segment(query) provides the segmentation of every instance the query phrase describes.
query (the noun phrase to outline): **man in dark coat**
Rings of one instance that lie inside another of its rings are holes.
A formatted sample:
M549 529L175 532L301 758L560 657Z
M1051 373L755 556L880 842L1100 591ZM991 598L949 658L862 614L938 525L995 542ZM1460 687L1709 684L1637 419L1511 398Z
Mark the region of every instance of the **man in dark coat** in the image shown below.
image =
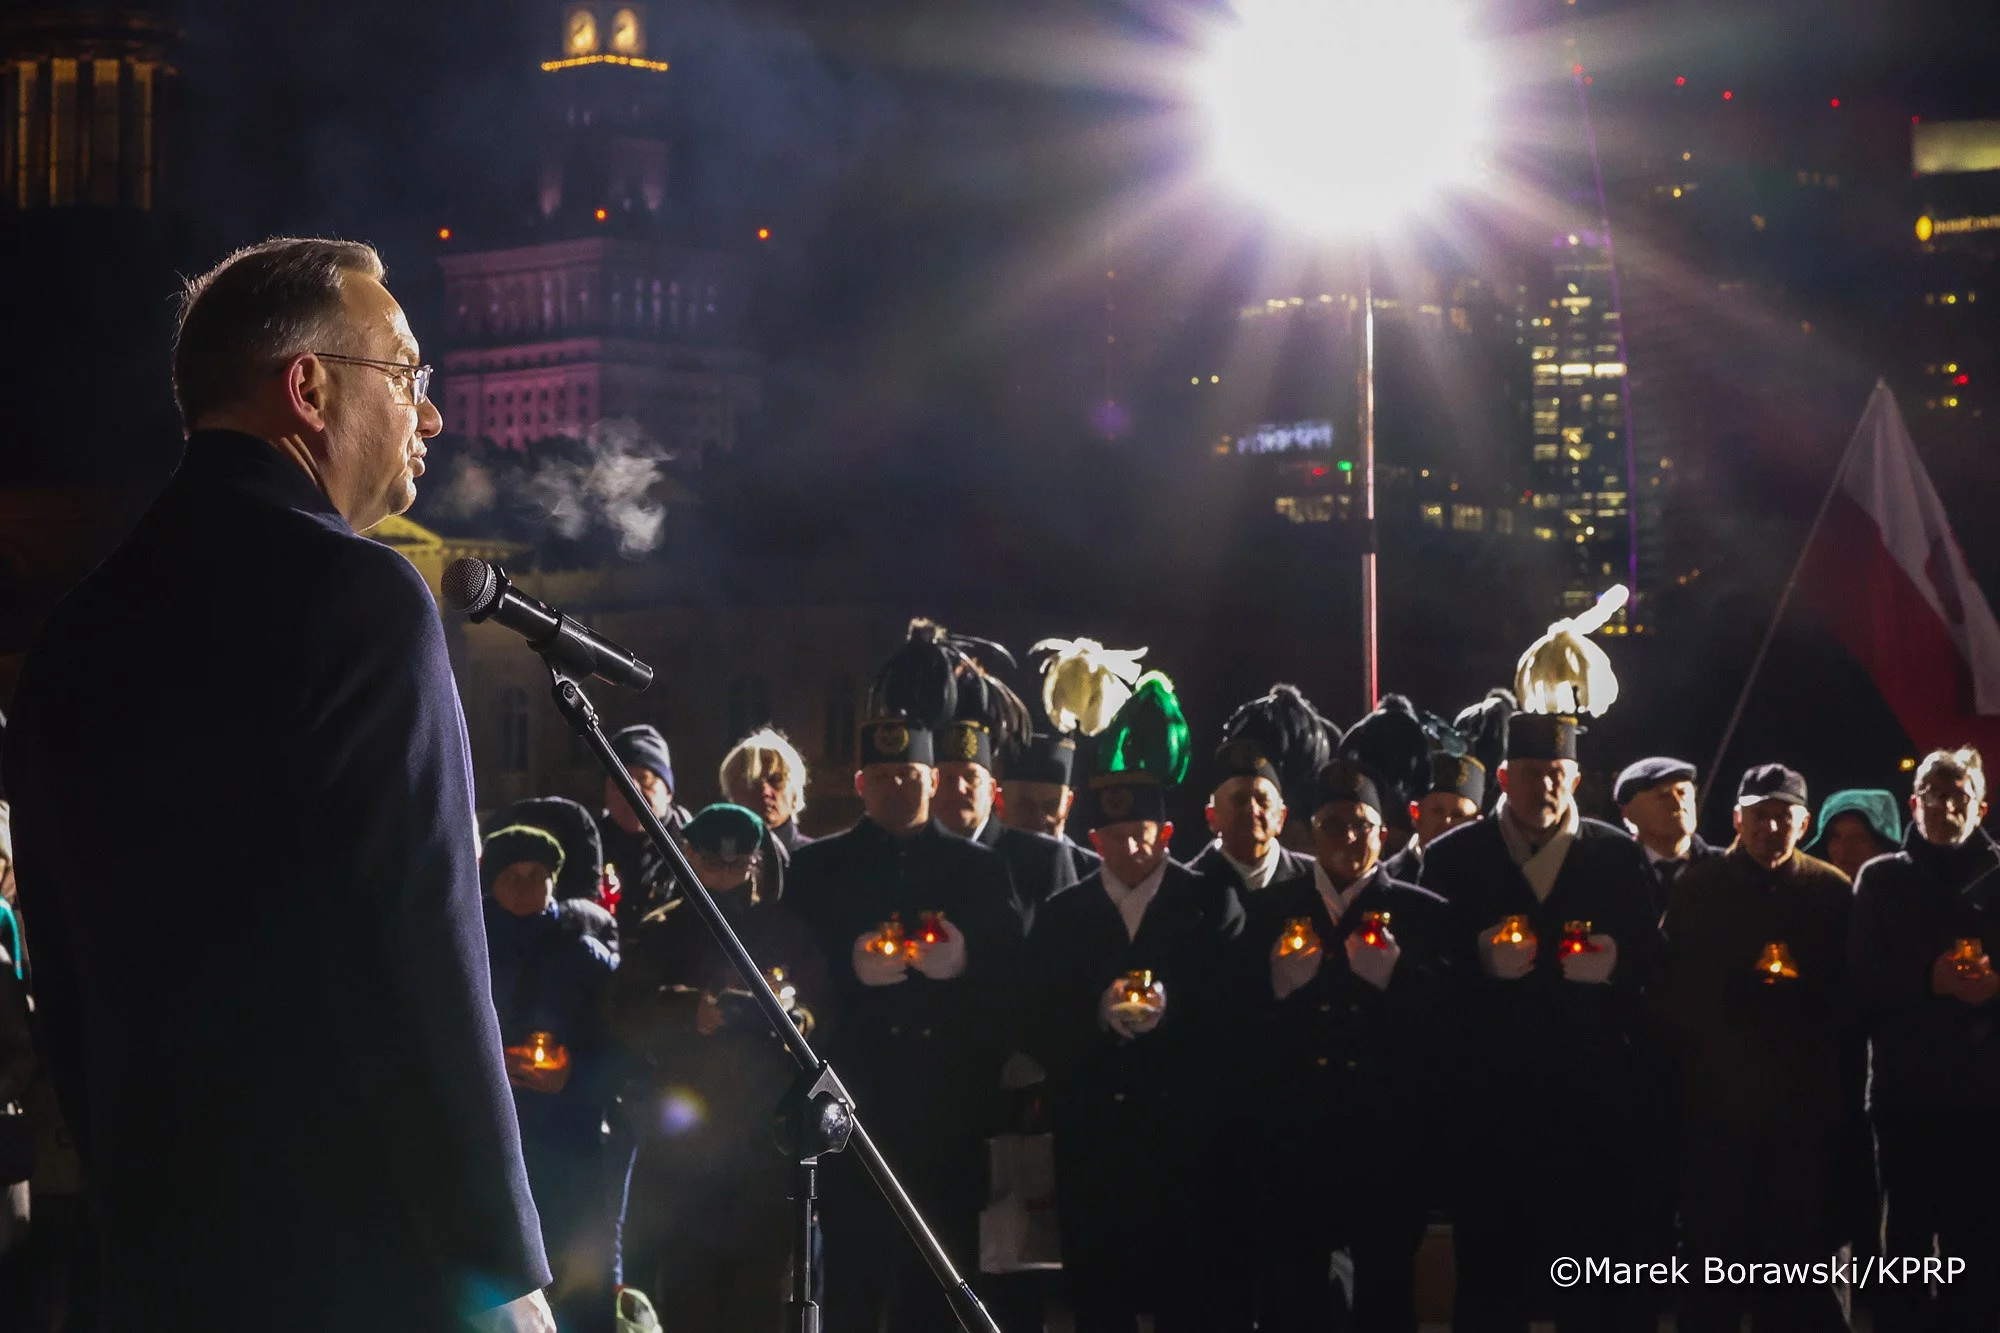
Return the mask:
M615 866L621 887L616 916L619 928L628 930L642 917L668 899L674 891L674 878L667 861L653 844L638 815L608 775L604 780L604 805L598 816L605 861ZM625 766L649 808L671 833L685 824L690 814L675 802L675 781L668 744L662 734L650 724L638 724L618 730L610 739L612 748Z
M1076 879L1081 879L1093 872L1101 861L1095 852L1071 839L1066 830L1075 795L1072 780L1077 743L1071 737L1037 734L1004 758L995 807L998 819L1008 827L1056 838L1069 851Z
M486 838L480 867L493 990L528 1172L555 1280L552 1301L562 1333L610 1333L612 1305L613 1230L604 1124L614 1096L616 1066L604 1017L604 999L617 959L554 894L567 857L554 834L530 824L497 828Z
M1935 1290L1916 1280L1884 1286L1878 1297L1878 1328L1890 1333L1921 1329L1991 1330L2000 1325L2000 1169L1990 1142L2000 1107L2000 986L1989 957L2000 948L2000 845L1979 826L1987 811L1986 777L1978 751L1933 752L1918 766L1912 803L1914 818L1900 853L1868 862L1856 887L1849 956L1870 1036L1869 1112L1874 1123L1884 1205L1884 1256L1939 1255L1963 1260L1966 1268Z
M1453 828L1477 818L1485 802L1487 775L1484 765L1475 757L1436 751L1430 756L1430 779L1427 789L1410 804L1409 814L1413 828L1412 838L1404 847L1384 863L1383 871L1391 880L1414 884L1421 877L1424 849Z
M1213 759L1213 785L1204 815L1215 838L1190 864L1190 870L1221 879L1244 901L1275 884L1311 878L1312 859L1279 845L1289 815L1276 764L1259 743L1245 739L1224 742Z
M1215 1224L1205 1205L1214 1197L1205 1171L1213 1156L1213 1061L1233 1010L1229 966L1244 915L1232 889L1219 878L1199 876L1166 855L1172 831L1159 782L1133 781L1092 789L1093 840L1105 860L1095 874L1053 899L1038 917L1029 944L1027 1046L1049 1075L1064 1282L1080 1333L1130 1333L1139 1314L1151 1314L1158 1330L1210 1328L1202 1239Z
M1444 1047L1450 996L1444 952L1445 904L1434 893L1388 878L1380 863L1382 794L1370 773L1340 759L1323 770L1312 826L1319 854L1307 878L1275 885L1249 900L1243 955L1254 1023L1250 1101L1256 1108L1251 1196L1261 1235L1256 1251L1259 1330L1413 1330L1416 1257L1434 1196L1446 1094ZM1334 1250L1351 1250L1354 1288L1352 1325L1336 1320L1341 1298L1330 1279Z
M1610 825L1580 817L1576 804L1576 719L1523 712L1512 719L1500 781L1504 795L1492 814L1446 833L1426 852L1421 883L1449 903L1448 950L1458 982L1459 1155L1450 1183L1458 1273L1456 1329L1523 1332L1537 1309L1555 1309L1563 1330L1617 1327L1648 1300L1641 1292L1587 1285L1559 1290L1548 1276L1557 1256L1631 1252L1639 1222L1630 1201L1638 1158L1651 1149L1630 1127L1653 1092L1633 1053L1644 990L1659 973L1662 950L1644 855L1634 841Z
M969 1264L983 1195L980 1135L1008 1048L1004 1008L1019 960L1023 919L1003 863L988 849L941 831L929 816L937 782L932 733L904 717L880 716L862 725L857 785L865 815L854 828L798 849L785 901L812 929L831 971L841 1023L826 1047L884 1153L956 1260ZM929 1328L949 1318L931 1275L849 1153L835 1158L825 1179L826 1320L829 1330L875 1330L888 1307L893 1328Z
M632 1098L643 1130L625 1229L624 1280L647 1291L676 1327L690 1333L733 1333L776 1328L782 1319L792 1242L788 1199L791 1166L770 1141L771 1115L796 1076L795 1064L707 928L684 899L675 899L641 922L612 985L611 1023L631 1054L646 1065L645 1094ZM814 1041L826 1041L835 1025L827 966L808 929L783 903L762 893L764 819L743 807L716 804L695 815L682 831L690 861L743 943L792 1009L794 1020Z
M1664 912L1674 880L1690 865L1722 855L1723 850L1706 843L1696 830L1698 814L1695 765L1669 757L1653 757L1634 762L1619 773L1614 783L1613 798L1625 823L1645 853L1658 907Z
M547 1268L526 1178L488 977L466 734L436 606L417 571L392 550L355 535L408 506L439 414L423 395L429 374L372 250L352 243L284 240L243 250L194 284L177 348L174 381L191 434L181 469L129 539L60 606L23 669L7 758L22 895L47 1046L95 1195L107 1329L451 1330L482 1309L495 1328L548 1329Z
M1680 1057L1680 1113L1687 1149L1681 1156L1679 1201L1687 1255L1733 1263L1812 1263L1832 1252L1829 1224L1837 1136L1847 1118L1846 1051L1854 1036L1846 956L1851 887L1843 873L1795 849L1810 820L1804 779L1776 764L1752 768L1742 776L1735 815L1738 840L1726 854L1692 864L1674 880L1665 921L1669 966L1657 1000ZM1840 1333L1847 1327L1830 1285L1809 1283L1736 1285L1702 1280L1681 1292L1679 1328L1689 1333L1734 1333L1754 1305L1759 1330Z
M1076 864L1064 843L1053 837L1009 827L995 814L994 748L990 726L978 719L960 719L947 724L937 732L939 789L933 812L937 824L947 833L966 838L994 852L1007 868L1015 895L1024 910L1024 930L1042 904L1077 881Z

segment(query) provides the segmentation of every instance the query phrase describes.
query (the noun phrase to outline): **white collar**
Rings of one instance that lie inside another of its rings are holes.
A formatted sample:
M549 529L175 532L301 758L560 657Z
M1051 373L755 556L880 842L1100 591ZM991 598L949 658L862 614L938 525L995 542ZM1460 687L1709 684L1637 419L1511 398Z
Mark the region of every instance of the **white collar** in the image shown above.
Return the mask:
M1107 896L1120 913L1128 932L1128 938L1135 939L1146 911L1157 894L1164 877L1168 858L1162 857L1158 866L1138 886L1128 886L1118 879L1107 866L1102 870L1101 881Z
M1281 844L1274 838L1263 857L1258 862L1248 863L1239 861L1228 853L1221 840L1217 838L1212 845L1217 852L1237 873L1250 890L1266 888L1273 878L1281 856Z
M1355 899L1376 877L1380 869L1380 863L1367 874L1344 889L1338 888L1316 858L1313 863L1313 874L1316 887L1329 912L1330 917L1337 924Z
M1658 852L1643 843L1641 845L1650 865L1656 865L1664 861L1684 863L1692 859L1693 843L1691 838L1688 852L1680 856L1672 856Z

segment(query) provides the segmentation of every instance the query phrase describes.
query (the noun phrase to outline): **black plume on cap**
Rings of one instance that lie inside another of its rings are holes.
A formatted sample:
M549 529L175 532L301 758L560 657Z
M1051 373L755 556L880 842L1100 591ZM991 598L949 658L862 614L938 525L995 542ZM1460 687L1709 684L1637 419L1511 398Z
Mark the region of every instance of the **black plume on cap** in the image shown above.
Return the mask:
M976 722L988 728L996 745L1009 745L1032 734L1032 716L1020 697L983 667L980 657L1014 666L1014 659L1005 647L993 641L952 634L935 622L921 617L910 620L906 639L878 672L869 700L870 715L898 714L924 729L937 730L953 720Z
M1509 719L1518 709L1518 699L1509 689L1496 688L1489 691L1483 700L1462 710L1453 721L1453 726L1464 739L1466 752L1480 763L1488 775L1494 773L1507 756ZM1498 801L1497 783L1488 782L1481 804L1483 810L1490 810Z
M1385 822L1403 828L1409 825L1408 806L1429 788L1432 733L1412 702L1405 695L1384 695L1376 710L1358 721L1348 732L1336 751L1340 757L1357 761L1373 773L1379 786Z
M1222 744L1218 751L1218 779L1255 769L1254 763L1247 768L1230 758L1233 748L1250 742L1275 771L1277 781L1288 804L1304 807L1309 801L1317 774L1331 759L1342 737L1339 728L1322 716L1293 684L1274 684L1268 693L1239 707L1224 724ZM1247 755L1240 747L1234 753Z

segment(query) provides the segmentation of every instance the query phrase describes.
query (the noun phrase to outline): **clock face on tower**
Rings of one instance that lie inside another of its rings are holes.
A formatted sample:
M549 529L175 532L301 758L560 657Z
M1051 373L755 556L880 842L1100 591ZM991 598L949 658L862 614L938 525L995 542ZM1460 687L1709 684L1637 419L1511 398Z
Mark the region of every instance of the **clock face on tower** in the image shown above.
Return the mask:
M597 18L591 11L579 8L571 12L566 20L565 45L566 54L573 57L595 54L598 48Z
M621 55L636 56L643 54L643 37L641 23L638 15L633 9L619 9L613 17L611 41L612 49Z

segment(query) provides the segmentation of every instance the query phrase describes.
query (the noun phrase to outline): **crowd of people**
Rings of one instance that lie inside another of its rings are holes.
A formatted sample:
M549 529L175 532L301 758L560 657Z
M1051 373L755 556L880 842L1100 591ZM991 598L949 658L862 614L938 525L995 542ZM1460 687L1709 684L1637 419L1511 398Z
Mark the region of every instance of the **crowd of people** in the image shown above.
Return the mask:
M1449 724L1396 697L1343 733L1287 685L1237 709L1204 762L1206 844L1177 860L1172 791L1193 766L1186 722L1165 676L1122 680L1088 640L1047 656L1047 726L1024 730L1019 699L936 627L921 622L883 674L860 739L858 824L817 841L801 834L806 765L781 732L766 726L728 752L712 806L688 813L662 735L645 724L617 733L613 748L808 1033L830 1054L905 1184L960 1262L1024 1270L980 1233L991 1142L1048 1136L1062 1272L982 1272L975 1281L1005 1328L1036 1328L1059 1305L1081 1330L1415 1328L1418 1250L1436 1222L1450 1223L1458 1329L1649 1328L1672 1306L1683 1330L1847 1328L1841 1282L1706 1282L1679 1290L1550 1281L1557 1256L1798 1264L1848 1255L1960 1256L1969 1266L1949 1284L1906 1283L1877 1293L1874 1327L1976 1329L2000 1320L2000 1226L1978 1123L2000 1105L1989 921L2000 851L1983 830L1986 772L1974 750L1938 751L1918 764L1907 806L1886 790L1835 792L1813 814L1804 778L1774 762L1739 775L1728 848L1698 836L1695 765L1645 757L1616 773L1617 823L1582 817L1577 800L1583 728L1573 716L1521 712L1501 691ZM490 813L485 858L494 982L563 1327L592 1328L619 1285L644 1291L676 1330L776 1328L789 1293L788 1163L772 1148L768 1121L794 1070L610 780L598 815L548 797ZM952 1327L944 1297L855 1163L829 1160L824 1205L825 1314L834 1330ZM929 657L954 699L907 685Z
M803 836L805 761L773 727L735 745L701 809L655 727L629 726L612 741L642 811L609 779L598 809L550 795L487 812L475 839L465 723L435 602L403 557L359 535L410 504L437 418L416 343L369 247L308 238L250 246L191 283L174 360L188 458L136 531L59 609L23 668L5 759L13 841L0 846L0 1327L29 1329L610 1330L753 1333L785 1324L790 1170L769 1129L794 1071L766 1016L707 932L643 817L665 823L799 1027L831 1058L891 1165L1007 1330L1023 1333L1059 1309L1080 1333L1414 1328L1425 1238L1448 1225L1460 1333L1648 1329L1671 1304L1685 1333L1843 1328L1845 1278L1782 1266L1885 1257L1867 1294L1882 1333L2000 1326L2000 1180L1983 1134L2000 1108L2000 978L1992 967L2000 884L1981 755L1942 748L1915 764L1911 790L1837 792L1813 816L1805 778L1778 762L1719 777L1673 757L1588 756L1584 722L1616 698L1608 660L1587 638L1615 597L1529 648L1512 683L1447 721L1394 696L1344 730L1280 684L1196 740L1167 676L1089 639L1037 643L1039 711L1004 682L1005 649L915 620L878 675L858 738L858 822L819 840ZM952 1328L947 1300L850 1154L827 1161L819 1226L824 1326L835 1333ZM1701 778L1735 795L1727 848L1696 834ZM1617 822L1584 817L1577 798L1583 759L1612 772ZM1200 809L1208 837L1177 836L1173 815ZM1633 1277L1679 1258L1693 1280Z

